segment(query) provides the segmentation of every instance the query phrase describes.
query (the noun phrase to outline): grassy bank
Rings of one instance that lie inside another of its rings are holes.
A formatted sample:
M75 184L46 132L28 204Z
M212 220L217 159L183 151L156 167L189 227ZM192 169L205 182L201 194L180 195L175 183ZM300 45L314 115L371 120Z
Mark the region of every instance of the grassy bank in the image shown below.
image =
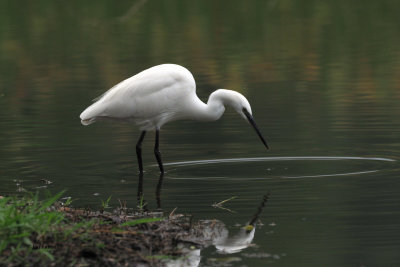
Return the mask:
M27 195L23 197L1 197L0 202L0 264L7 266L27 265L32 266L85 266L89 265L118 266L129 264L141 263L145 265L159 265L164 260L182 256L182 252L176 244L185 243L194 248L195 242L187 241L188 234L191 227L190 221L186 218L181 216L170 216L164 217L162 213L137 213L122 209L118 210L113 213L76 209L70 207L58 201L62 193L41 200L35 195Z

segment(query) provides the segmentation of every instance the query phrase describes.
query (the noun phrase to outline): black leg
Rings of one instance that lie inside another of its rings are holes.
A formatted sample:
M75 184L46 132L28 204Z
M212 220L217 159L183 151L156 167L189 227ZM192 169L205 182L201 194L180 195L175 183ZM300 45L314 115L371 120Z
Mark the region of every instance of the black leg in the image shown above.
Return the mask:
M164 173L164 170L161 158L161 154L159 150L159 131L157 128L156 133L156 137L154 151L156 157L160 170L161 173Z
M142 142L146 133L146 131L142 131L142 132L138 141L136 145L136 151L139 167L139 172L142 173L143 173L143 169L142 156L142 150L141 148Z

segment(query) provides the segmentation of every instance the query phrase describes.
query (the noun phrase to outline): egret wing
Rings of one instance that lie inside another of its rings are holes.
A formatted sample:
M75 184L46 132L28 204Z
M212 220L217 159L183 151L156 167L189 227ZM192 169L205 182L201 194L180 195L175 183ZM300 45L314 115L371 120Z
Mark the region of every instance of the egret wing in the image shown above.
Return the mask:
M116 85L99 97L97 101L85 110L81 115L81 120L87 120L94 117L105 117L119 119L141 117L145 117L150 118L167 110L172 108L176 101L183 96L195 91L195 85L193 77L189 71L182 67L176 65L166 64L151 68L125 80Z

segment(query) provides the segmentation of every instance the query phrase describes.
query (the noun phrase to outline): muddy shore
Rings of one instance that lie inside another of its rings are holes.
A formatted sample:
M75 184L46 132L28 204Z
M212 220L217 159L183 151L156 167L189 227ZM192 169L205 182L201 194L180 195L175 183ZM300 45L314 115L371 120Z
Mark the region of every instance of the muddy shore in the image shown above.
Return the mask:
M122 205L112 212L73 208L58 202L48 208L47 212L61 213L63 219L51 232L39 234L35 232L29 236L29 250L23 250L19 253L15 253L15 247L9 247L2 251L0 259L0 266L167 266L197 266L200 262L200 250L206 247L212 245L228 254L237 252L251 245L257 220L268 198L267 194L263 199L254 215L248 222L246 226L242 227L236 235L229 235L226 227L220 220L206 220L194 221L192 216L158 211L152 212L130 210ZM49 253L43 253L43 249Z

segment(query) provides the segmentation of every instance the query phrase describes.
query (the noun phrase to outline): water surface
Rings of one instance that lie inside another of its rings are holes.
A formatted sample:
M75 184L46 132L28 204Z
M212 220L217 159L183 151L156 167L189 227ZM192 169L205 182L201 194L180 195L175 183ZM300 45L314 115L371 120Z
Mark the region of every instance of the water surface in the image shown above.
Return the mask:
M166 62L180 64L190 69L196 79L198 95L205 101L212 91L219 88L229 88L245 94L252 106L253 114L271 149L266 151L251 127L229 108L220 121L203 123L188 121L174 122L162 128L161 148L167 171L162 182L161 203L163 210L193 214L198 219L217 219L222 221L232 237L251 218L264 195L270 191L270 198L260 217L262 224L256 228L251 246L233 254L222 254L213 245L201 252L201 266L263 266L267 263L278 266L387 266L400 264L399 158L400 146L400 23L398 13L400 4L394 1L364 1L362 5L345 1L202 1L99 1L92 3L56 1L51 2L5 1L0 6L0 194L12 194L22 187L29 189L45 186L41 179L51 180L50 190L57 192L67 188L66 195L77 199L76 205L98 206L111 195L113 206L118 205L118 199L127 201L129 207L135 207L138 181L135 145L140 133L132 124L98 123L84 128L77 117L91 100L120 81L148 67ZM143 179L143 190L149 208L157 208L156 190L159 176L152 151L154 136L148 133L143 145L145 172ZM211 207L213 203L236 197L223 205L230 210Z

